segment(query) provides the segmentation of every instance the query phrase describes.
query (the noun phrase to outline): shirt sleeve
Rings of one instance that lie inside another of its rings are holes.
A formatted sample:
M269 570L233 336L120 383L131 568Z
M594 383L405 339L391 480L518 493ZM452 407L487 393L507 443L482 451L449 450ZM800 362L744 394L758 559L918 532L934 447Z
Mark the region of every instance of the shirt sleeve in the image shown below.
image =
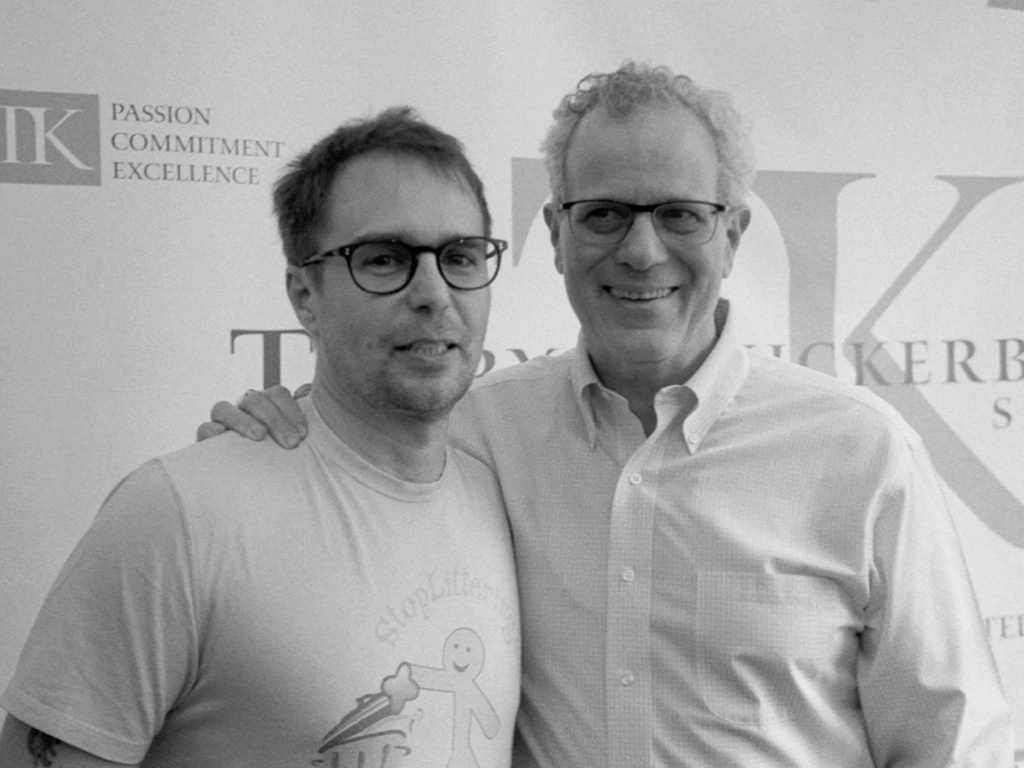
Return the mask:
M886 483L878 494L872 546L871 596L858 671L859 692L876 766L1012 766L1012 731L1009 709L1003 693L953 521L935 473L921 443L912 438L895 446Z
M96 518L63 567L34 624L11 682L0 701L0 706L29 725L103 759L127 763L141 762L167 713L193 682L198 658L198 633L188 551L188 539L177 496L162 466L154 460L134 472L119 484L105 501Z

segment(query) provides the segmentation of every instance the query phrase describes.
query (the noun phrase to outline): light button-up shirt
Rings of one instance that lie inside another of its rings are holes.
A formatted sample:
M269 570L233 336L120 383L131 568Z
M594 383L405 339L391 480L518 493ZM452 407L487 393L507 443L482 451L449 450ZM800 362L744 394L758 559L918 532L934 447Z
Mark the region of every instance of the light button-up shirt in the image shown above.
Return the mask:
M584 349L495 372L477 385L453 414L453 436L459 445L492 465L499 476L513 532L522 605L523 682L516 764L549 768L708 768L835 768L971 766L998 768L1012 764L1010 719L949 511L921 441L893 409L867 391L781 360L753 355L741 346L723 303L721 335L710 355L689 382L657 393L657 428L648 438L623 398L600 385Z

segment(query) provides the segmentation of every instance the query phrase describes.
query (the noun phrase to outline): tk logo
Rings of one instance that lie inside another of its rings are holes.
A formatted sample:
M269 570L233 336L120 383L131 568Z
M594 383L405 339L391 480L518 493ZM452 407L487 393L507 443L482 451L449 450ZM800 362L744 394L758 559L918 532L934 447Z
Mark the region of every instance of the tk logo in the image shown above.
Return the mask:
M101 184L99 104L99 95L0 90L0 183L79 185L97 186Z

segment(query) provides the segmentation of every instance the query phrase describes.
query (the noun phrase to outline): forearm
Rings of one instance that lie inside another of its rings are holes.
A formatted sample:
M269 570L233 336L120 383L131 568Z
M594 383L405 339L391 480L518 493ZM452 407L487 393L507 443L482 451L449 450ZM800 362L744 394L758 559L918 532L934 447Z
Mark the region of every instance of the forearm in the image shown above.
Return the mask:
M109 761L83 751L30 727L19 719L8 715L0 732L0 765L4 768L38 768L38 766L50 766L54 768L124 768L125 764Z

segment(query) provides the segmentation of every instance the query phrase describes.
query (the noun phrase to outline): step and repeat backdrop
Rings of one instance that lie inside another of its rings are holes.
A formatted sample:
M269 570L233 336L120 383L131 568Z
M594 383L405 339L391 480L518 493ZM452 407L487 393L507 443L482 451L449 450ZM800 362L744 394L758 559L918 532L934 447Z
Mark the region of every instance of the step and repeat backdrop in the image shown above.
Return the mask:
M549 193L537 148L558 99L588 72L615 69L626 57L663 63L732 94L754 128L761 170L751 203L754 216L724 292L741 312L748 344L869 388L896 406L924 437L948 489L994 652L1013 705L1019 744L1024 738L1024 0L445 0L356 0L175 2L13 0L0 13L0 620L0 685L6 684L35 614L56 572L114 484L143 460L189 443L214 402L277 382L293 387L311 379L313 354L289 307L269 195L285 162L344 120L403 103L464 140L487 185L498 235L513 242L494 291L494 308L481 372L571 347L579 330L556 273L540 210Z

